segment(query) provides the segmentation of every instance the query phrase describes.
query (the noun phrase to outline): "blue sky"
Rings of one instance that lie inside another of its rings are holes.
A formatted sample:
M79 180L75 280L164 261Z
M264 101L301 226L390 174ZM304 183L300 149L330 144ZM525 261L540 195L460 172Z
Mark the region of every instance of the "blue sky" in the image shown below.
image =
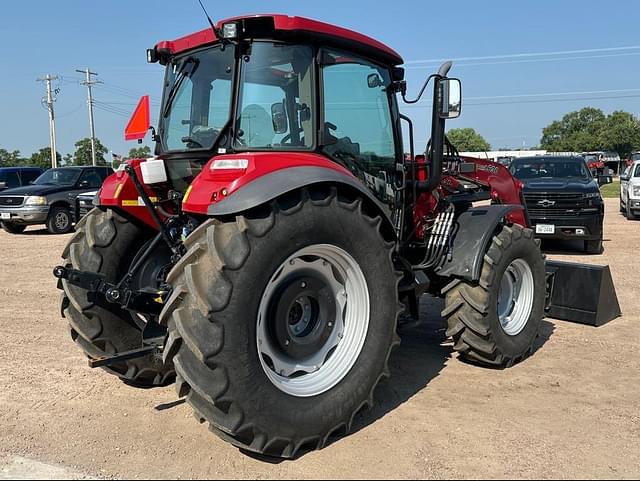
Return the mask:
M416 92L425 76L437 68L437 59L449 58L460 59L451 74L462 78L465 101L461 118L449 123L449 127L475 127L495 147L536 145L543 127L566 112L590 105L609 112L620 108L640 115L640 38L637 33L640 3L635 0L608 2L589 0L484 1L459 0L455 2L411 1L395 0L382 9L379 2L355 0L289 1L284 0L231 2L203 0L215 20L246 13L270 12L306 16L348 27L377 38L398 51L406 60L409 91ZM146 64L145 50L161 40L171 39L208 26L196 0L153 1L113 0L106 2L35 0L3 3L0 13L0 43L3 47L0 86L0 148L19 150L26 155L48 144L48 116L40 104L45 87L34 79L48 73L61 75L56 106L59 152L73 152L75 140L88 136L86 93L74 69L90 67L104 83L93 90L100 109L96 109L96 134L115 153L125 153L136 144L124 142L122 132L139 96L148 92L157 103L161 92L162 67ZM402 109L416 121L417 149L423 149L428 130L429 105ZM565 52L554 55L529 55L550 52Z

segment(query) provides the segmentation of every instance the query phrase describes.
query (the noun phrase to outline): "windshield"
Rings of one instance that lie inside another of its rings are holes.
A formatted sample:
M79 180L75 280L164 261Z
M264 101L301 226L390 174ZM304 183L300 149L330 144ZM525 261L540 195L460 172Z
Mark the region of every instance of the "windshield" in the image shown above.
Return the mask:
M34 181L34 184L41 185L47 184L60 185L74 185L82 173L80 169L50 169L40 176Z
M635 168L635 172L634 177L636 178L640 178L640 164L638 164Z
M515 161L510 168L512 174L517 178L522 180L531 179L554 178L561 179L572 178L589 179L591 176L583 161L574 159L570 160L562 159L524 159Z
M640 160L640 153L634 153L633 155L632 153L631 160L634 161Z
M168 151L202 149L211 149L230 118L234 61L234 48L217 46L174 59L167 67L164 98L160 122L160 134L164 150Z

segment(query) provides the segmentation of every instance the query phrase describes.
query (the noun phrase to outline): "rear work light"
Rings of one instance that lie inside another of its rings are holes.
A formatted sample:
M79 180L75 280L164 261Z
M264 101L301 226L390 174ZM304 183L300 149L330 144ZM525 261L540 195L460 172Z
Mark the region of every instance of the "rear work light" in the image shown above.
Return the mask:
M216 160L211 164L210 169L213 172L221 171L238 170L246 170L249 165L249 159L220 159Z

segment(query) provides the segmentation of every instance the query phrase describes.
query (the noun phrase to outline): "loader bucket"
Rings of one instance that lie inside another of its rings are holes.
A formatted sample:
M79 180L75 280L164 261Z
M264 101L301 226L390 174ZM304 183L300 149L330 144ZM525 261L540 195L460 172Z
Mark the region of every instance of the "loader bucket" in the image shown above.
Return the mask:
M546 261L547 283L547 294L546 313L548 317L599 327L620 316L621 312L615 288L609 266L599 266L557 261Z

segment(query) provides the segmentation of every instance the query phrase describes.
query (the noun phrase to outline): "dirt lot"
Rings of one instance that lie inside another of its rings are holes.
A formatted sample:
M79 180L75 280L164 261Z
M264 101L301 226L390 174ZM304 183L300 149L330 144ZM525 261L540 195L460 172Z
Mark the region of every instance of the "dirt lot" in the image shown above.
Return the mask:
M435 302L419 324L403 331L403 344L392 359L392 380L379 389L376 409L360 418L357 432L319 452L311 453L296 461L270 464L247 456L215 437L193 419L190 407L177 402L173 388L135 391L99 370L90 370L79 350L72 343L58 311L58 292L51 274L68 237L53 237L38 229L29 229L24 236L12 236L0 231L0 367L0 477L25 476L124 478L326 478L424 478L443 477L488 478L637 478L640 474L640 302L638 244L640 222L628 222L618 212L616 199L607 200L606 254L588 258L564 245L546 246L552 249L566 248L554 257L611 265L624 316L600 329L562 322L545 320L544 335L534 356L515 368L502 371L481 369L458 361L443 337L442 323Z

